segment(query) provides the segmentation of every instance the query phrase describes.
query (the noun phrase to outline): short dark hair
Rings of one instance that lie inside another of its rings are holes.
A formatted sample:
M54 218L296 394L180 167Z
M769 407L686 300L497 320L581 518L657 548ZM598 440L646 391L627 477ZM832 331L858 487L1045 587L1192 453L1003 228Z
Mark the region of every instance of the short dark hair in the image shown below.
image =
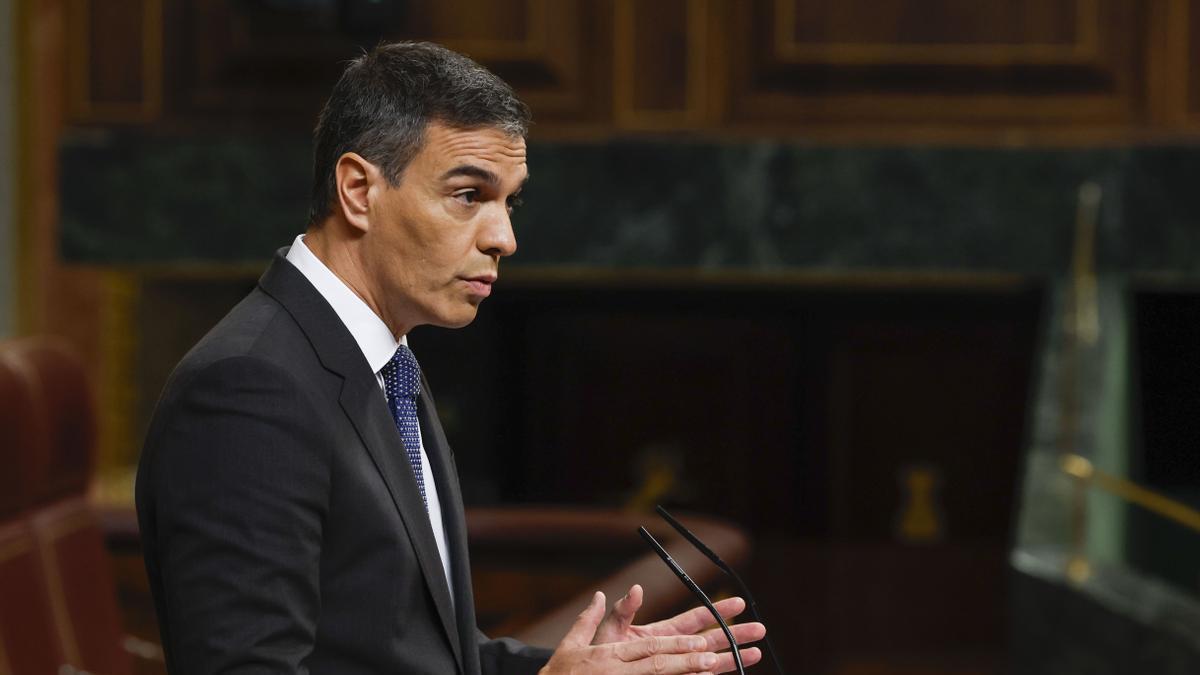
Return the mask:
M471 59L436 44L424 42L399 42L382 44L348 64L321 112L314 133L313 183L309 216L310 225L320 224L336 204L335 166L345 152L355 152L379 168L390 185L398 185L405 167L423 146L427 126L432 120L460 128L496 127L514 137L526 137L531 117L529 110L507 83Z

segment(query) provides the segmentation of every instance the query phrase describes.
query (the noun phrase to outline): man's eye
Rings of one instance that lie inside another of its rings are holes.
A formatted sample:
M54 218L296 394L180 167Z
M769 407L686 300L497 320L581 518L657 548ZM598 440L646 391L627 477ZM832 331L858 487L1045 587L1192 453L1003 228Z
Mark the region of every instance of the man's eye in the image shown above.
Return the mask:
M473 189L469 189L453 193L453 198L465 204L470 205L474 204L477 200L478 196L478 191Z
M507 208L510 213L523 205L523 201L520 196L516 195L508 197L507 204Z

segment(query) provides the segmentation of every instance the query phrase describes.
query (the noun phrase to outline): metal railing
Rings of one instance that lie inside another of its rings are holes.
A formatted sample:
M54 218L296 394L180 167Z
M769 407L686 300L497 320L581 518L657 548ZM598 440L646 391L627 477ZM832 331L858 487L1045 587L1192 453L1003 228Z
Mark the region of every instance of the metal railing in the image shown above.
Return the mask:
M1200 534L1200 511L1129 480L1095 468L1091 461L1079 455L1068 453L1062 456L1060 468L1075 481L1071 507L1072 539L1066 570L1067 579L1075 583L1084 583L1091 575L1091 566L1086 550L1089 489L1095 488L1112 495L1127 503L1136 505L1156 515L1174 522Z

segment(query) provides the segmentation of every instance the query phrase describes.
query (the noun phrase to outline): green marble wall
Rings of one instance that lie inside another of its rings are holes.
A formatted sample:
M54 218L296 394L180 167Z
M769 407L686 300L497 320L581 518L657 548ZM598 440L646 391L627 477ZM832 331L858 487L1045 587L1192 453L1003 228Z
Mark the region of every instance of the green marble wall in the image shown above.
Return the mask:
M15 225L17 214L13 197L16 190L16 173L7 167L17 167L15 105L0 104L0 168L0 187L0 340L16 331L16 230ZM16 59L17 55L14 25L15 9L13 0L0 0L0 101L16 101Z
M532 180L516 223L520 246L514 265L631 266L723 268L870 268L987 270L1042 274L1066 267L1078 185L1090 179L1104 187L1100 244L1105 266L1200 273L1200 197L1190 184L1200 173L1200 148L1037 150L902 147L896 148L819 147L792 144L642 141L595 144L532 143L530 153ZM264 260L303 228L310 178L308 139L295 137L168 137L104 134L69 138L62 148L62 253L71 261L106 263Z

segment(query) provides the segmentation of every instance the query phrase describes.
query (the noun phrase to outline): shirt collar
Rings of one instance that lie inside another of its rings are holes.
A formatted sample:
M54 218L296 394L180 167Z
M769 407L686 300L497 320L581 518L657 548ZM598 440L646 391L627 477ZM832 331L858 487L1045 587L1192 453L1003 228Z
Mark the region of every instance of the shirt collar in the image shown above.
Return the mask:
M383 320L312 252L303 241L305 234L297 236L285 258L303 274L330 305L355 340L373 372L378 373L391 359L400 344L407 344L407 337L403 336L397 341Z

